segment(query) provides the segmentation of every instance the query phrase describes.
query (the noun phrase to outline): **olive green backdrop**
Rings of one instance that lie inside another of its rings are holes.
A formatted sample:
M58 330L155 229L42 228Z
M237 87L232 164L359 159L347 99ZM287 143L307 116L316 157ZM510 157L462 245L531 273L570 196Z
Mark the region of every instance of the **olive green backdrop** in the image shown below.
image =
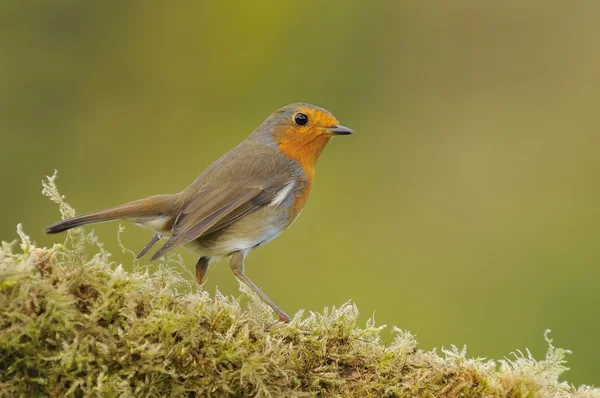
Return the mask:
M551 327L556 345L573 349L567 381L600 385L600 266L600 55L599 2L441 1L428 2L358 1L320 2L202 2L100 1L4 2L0 6L0 238L15 240L15 225L20 222L39 244L50 245L63 237L42 235L42 227L58 219L57 207L40 195L42 177L58 169L60 190L80 213L150 195L183 189L209 164L247 136L270 112L290 102L307 101L327 108L357 134L332 140L319 162L315 187L304 213L289 231L248 257L248 273L279 305L292 314L301 308L317 310L353 299L366 319L374 313L377 321L416 332L423 348L468 344L470 355L499 358L528 346L537 358L545 355L544 330ZM237 295L237 284L226 263L211 267L206 288ZM131 262L116 246L116 223L98 225L95 230L119 262ZM130 225L122 239L133 251L142 248L152 233ZM187 267L191 270L196 258L181 249Z

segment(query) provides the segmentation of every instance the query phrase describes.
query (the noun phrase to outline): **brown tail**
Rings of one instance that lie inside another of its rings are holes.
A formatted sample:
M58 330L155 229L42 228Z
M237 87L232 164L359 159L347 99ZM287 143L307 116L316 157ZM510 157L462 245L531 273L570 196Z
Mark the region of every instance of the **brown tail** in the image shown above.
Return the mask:
M88 224L96 223L120 219L124 219L135 222L150 217L166 216L171 214L175 209L177 201L177 195L155 195L115 207L88 213L68 219L57 222L45 228L45 232L49 234L59 233L72 228Z

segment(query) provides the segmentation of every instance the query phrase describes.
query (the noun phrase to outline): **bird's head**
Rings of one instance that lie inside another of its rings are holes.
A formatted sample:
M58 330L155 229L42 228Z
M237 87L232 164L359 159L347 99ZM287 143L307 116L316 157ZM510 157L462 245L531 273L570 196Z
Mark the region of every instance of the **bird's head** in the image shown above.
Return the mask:
M284 107L271 114L254 133L261 135L263 139L268 139L276 145L283 154L298 161L308 173L314 173L314 167L322 150L332 137L338 135L346 135L354 133L351 129L340 125L338 121L331 113L324 109L310 104L302 103L295 103Z

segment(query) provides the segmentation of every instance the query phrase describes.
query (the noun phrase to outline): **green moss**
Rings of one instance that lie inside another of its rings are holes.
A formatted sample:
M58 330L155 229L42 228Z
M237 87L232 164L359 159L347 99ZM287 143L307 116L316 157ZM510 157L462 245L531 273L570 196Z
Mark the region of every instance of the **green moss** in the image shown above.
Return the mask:
M248 308L243 308L236 299L202 292L177 272L178 264L164 263L153 273L134 263L135 272L125 272L120 265L113 264L93 234L85 235L80 229L69 233L65 244L47 248L36 248L20 228L21 248L15 252L13 246L3 242L0 254L0 392L10 396L218 396L305 397L325 396L356 397L546 397L550 396L600 397L600 391L587 387L576 388L557 380L565 368L565 350L554 347L546 336L549 346L546 358L537 361L528 353L498 361L468 358L464 350L422 351L410 332L394 329L395 341L388 345L382 343L379 336L382 329L371 320L364 326L358 325L358 309L351 303L319 313L297 314L290 324L266 328L274 319L270 310L256 297L241 285L242 292L250 298ZM63 215L73 213L57 193L52 177L45 186L45 193L60 204Z

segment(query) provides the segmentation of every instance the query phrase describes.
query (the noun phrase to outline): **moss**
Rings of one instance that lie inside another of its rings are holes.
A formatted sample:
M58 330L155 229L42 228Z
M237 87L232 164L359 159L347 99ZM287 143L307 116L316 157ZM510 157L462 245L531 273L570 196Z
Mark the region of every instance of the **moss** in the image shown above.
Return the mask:
M0 392L10 396L218 396L301 397L329 396L352 397L549 397L600 397L600 390L587 387L576 388L557 380L564 371L566 350L555 348L546 335L549 346L546 358L537 361L528 353L517 353L514 358L497 361L468 358L464 350L423 351L409 332L393 328L396 337L393 343L386 345L379 339L382 328L370 320L363 326L359 325L357 308L351 303L319 313L297 314L289 325L268 326L273 320L271 311L242 285L241 290L249 299L248 308L243 308L237 300L218 293L212 297L176 272L181 267L171 259L151 272L134 261L134 272L125 272L120 265L110 263L110 256L93 235L77 229L69 234L65 243L51 248L36 248L19 226L20 250L4 242L0 252ZM64 216L73 212L61 199L52 177L45 185L44 192L59 204Z

